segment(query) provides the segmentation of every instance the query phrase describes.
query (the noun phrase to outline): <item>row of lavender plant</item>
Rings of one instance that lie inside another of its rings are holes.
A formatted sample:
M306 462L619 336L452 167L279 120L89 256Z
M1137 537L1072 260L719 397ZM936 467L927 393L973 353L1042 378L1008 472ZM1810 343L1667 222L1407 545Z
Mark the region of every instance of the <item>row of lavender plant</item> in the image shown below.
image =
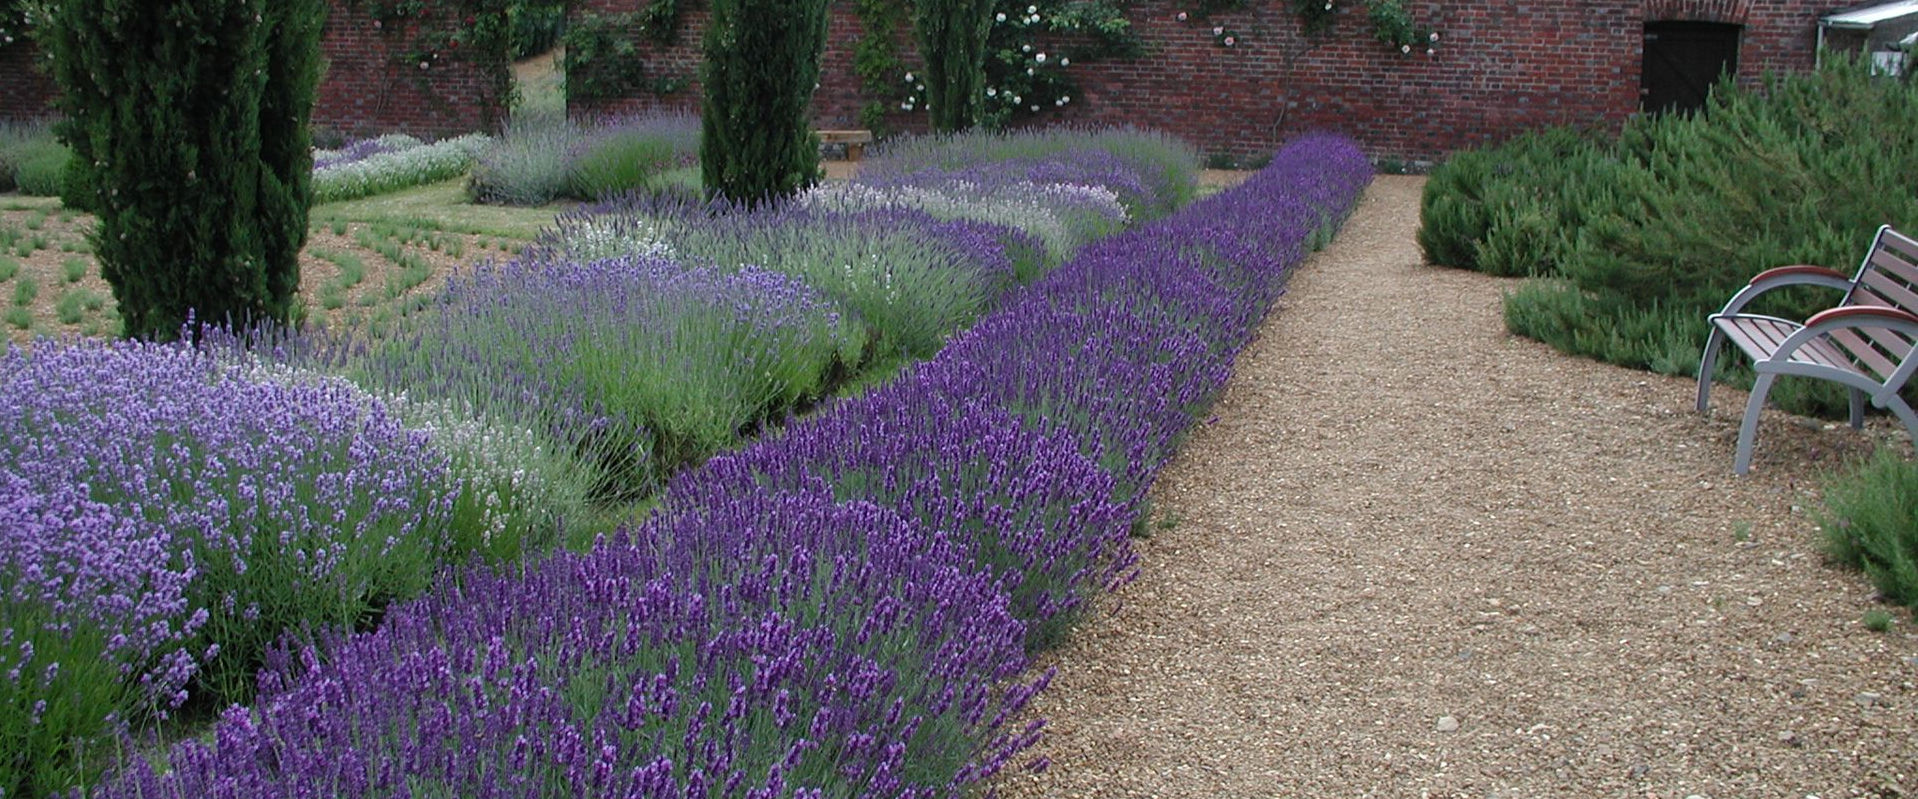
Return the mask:
M1094 246L889 385L836 403L733 455L723 455L673 480L659 514L578 554L564 553L517 570L476 570L392 611L382 629L284 653L263 676L259 703L227 711L210 741L183 741L159 762L136 757L94 797L582 796L955 796L1010 764L1040 731L1022 712L1048 676L1029 674L1029 652L1055 635L1094 591L1125 579L1133 567L1126 534L1160 465L1223 384L1232 360L1310 245L1343 219L1372 172L1349 140L1316 135L1292 143L1252 180L1161 221Z
M475 133L426 144L404 137L383 137L359 143L337 152L317 153L312 185L315 203L342 201L395 191L460 176L472 168L478 153L492 140L487 135Z

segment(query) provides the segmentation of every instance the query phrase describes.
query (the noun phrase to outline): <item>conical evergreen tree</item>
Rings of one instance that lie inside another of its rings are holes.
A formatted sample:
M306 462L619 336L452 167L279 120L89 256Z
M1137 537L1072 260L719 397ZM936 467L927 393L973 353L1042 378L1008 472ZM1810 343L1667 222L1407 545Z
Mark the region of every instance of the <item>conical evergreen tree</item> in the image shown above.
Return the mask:
M978 122L984 100L986 47L991 28L994 0L914 0L913 25L925 65L927 104L932 127L937 131L952 132L968 129Z
M86 204L99 216L92 241L130 337L174 337L191 312L200 319L240 324L287 319L298 282L298 251L305 241L311 161L307 130L319 71L318 36L327 9L323 0L61 0L36 33L36 40L49 50L66 120L62 133L75 152L75 174Z
M793 194L816 181L819 165L818 141L809 124L809 105L820 74L820 60L826 41L826 0L714 0L704 45L701 158L702 177L708 193L751 206Z

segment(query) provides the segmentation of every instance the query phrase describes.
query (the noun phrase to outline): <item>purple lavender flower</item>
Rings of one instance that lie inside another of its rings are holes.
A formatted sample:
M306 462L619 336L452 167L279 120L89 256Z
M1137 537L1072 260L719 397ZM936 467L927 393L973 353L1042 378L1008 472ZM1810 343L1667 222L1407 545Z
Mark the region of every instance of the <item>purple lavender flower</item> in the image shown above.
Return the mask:
M43 341L29 354L16 348L0 357L0 557L1 627L30 638L54 630L65 640L98 634L98 653L128 690L89 692L113 699L80 713L125 718L164 716L198 693L211 703L244 699L262 651L284 632L306 626L350 628L393 597L418 594L446 554L445 518L453 501L444 458L363 392L339 379L290 384L256 381L185 345ZM45 661L42 668L79 669L84 663Z

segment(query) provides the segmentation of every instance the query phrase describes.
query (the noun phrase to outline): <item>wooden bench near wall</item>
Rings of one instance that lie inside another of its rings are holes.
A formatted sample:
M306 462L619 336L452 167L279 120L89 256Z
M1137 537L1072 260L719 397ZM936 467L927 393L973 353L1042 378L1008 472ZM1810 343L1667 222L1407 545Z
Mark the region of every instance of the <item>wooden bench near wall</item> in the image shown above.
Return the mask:
M846 160L856 162L861 160L864 146L875 141L871 130L819 130L817 133L822 144L832 144L845 145Z

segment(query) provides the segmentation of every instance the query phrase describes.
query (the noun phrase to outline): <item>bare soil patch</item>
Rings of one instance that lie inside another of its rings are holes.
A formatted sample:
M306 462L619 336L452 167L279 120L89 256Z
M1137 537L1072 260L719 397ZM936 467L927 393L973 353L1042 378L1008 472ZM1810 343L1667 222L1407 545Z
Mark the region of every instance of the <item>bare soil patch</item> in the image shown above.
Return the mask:
M301 258L300 299L312 321L329 326L352 325L395 312L410 300L429 294L449 276L479 261L508 259L523 242L509 238L355 222L314 225ZM89 215L65 212L55 205L44 208L0 210L0 230L12 229L20 235L15 245L0 254L15 265L13 277L0 280L0 309L22 308L4 321L5 338L23 343L39 336L113 336L119 328L110 286L103 279L87 238L94 222ZM35 288L22 290L22 281Z

